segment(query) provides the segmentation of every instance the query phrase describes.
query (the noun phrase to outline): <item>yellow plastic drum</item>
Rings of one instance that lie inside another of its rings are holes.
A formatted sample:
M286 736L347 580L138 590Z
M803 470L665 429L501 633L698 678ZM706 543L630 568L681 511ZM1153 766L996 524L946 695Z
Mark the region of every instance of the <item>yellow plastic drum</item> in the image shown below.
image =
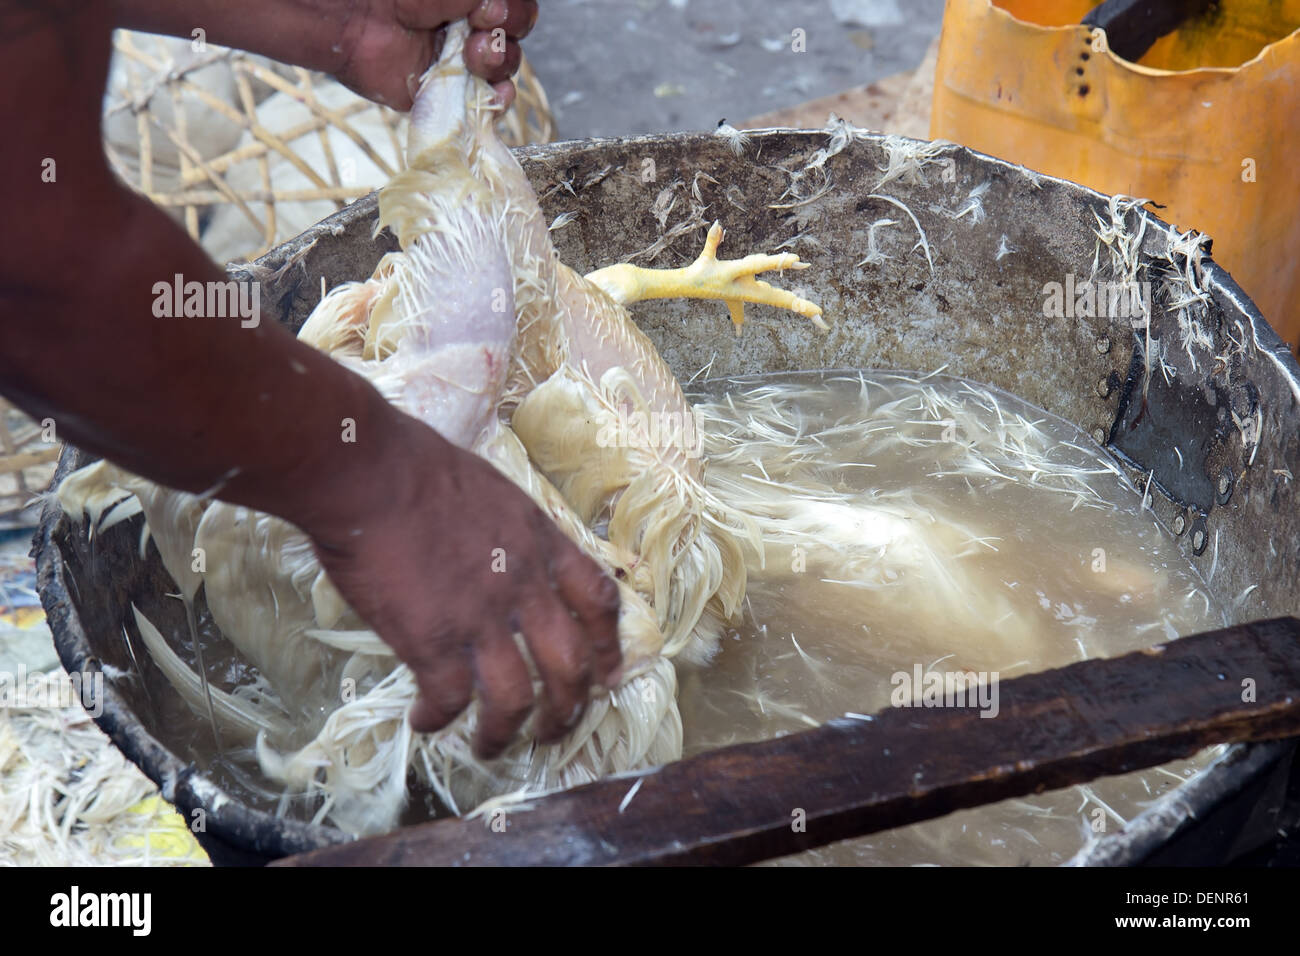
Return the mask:
M936 77L931 134L1106 192L1147 198L1167 206L1158 214L1184 229L1194 228L1213 236L1213 258L1228 269L1284 340L1297 347L1300 331L1300 0L1219 0L1207 14L1157 42L1136 65L1109 52L1103 35L1079 24L1097 0L948 0Z

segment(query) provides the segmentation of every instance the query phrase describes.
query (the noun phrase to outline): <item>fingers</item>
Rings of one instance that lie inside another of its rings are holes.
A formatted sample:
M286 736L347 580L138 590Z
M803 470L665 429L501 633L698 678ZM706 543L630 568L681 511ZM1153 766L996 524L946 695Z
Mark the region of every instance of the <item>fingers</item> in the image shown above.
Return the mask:
M609 686L616 682L622 662L617 631L619 601L616 584L602 572L598 565L554 530L555 555L550 568L555 590L544 586L520 608L517 624L544 688L535 726L535 735L542 744L558 741L577 723L587 704L592 676ZM528 669L507 629L479 640L476 662L481 711L474 745L476 753L485 758L496 756L511 742L533 706L534 697Z
M562 539L553 561L553 573L557 592L574 616L582 630L589 649L592 678L611 688L617 684L622 661L618 635L619 600L617 585L589 558L567 540Z
M499 755L513 739L531 710L534 698L529 671L508 629L503 626L479 637L474 662L480 705L478 723L473 743L474 753L485 760Z
M516 89L514 83L509 80L505 80L492 85L497 98L501 103L504 108L509 108L515 99L516 93Z
M466 64L470 71L493 84L499 97L508 105L514 97L514 85L502 86L518 69L523 54L517 41L529 33L536 21L538 10L535 0L484 0L476 4L471 0L448 0L438 3L427 0L401 0L397 13L398 21L409 30L416 32L418 76L440 57L445 35L444 28L449 21L468 15L469 22L474 31L467 40L465 52ZM398 89L393 98L393 105L409 107L405 100Z
M538 5L536 0L483 0L469 15L470 26L476 30L490 31L499 27L504 29L506 36L516 40L521 39L529 34L536 22L538 14Z
M465 60L468 69L493 85L498 98L507 107L512 103L516 92L510 79L518 69L523 55L518 40L527 35L535 24L538 12L535 0L484 0L475 6L469 1L437 4L413 0L404 0L404 7L399 12L399 18L406 27L425 33L415 38L419 45L417 77L441 56L445 33L442 28L450 20L469 13L469 22L474 31L466 41ZM399 89L395 92L394 105L408 109L410 96L403 97Z
M448 649L442 656L414 663L412 667L420 687L420 695L410 714L410 724L415 731L427 733L439 730L453 721L469 704L474 686L474 678L468 641Z
M467 66L472 72L493 84L509 79L518 69L522 56L522 52L518 42L501 35L488 32L477 32L470 35L465 45L465 58Z
M530 33L538 18L538 5L536 0L441 0L437 3L430 0L397 0L396 21L410 30L432 30L466 17L472 29L478 31L490 31L501 27L508 38L519 40Z
M526 643L542 680L544 693L536 724L536 736L543 743L551 743L559 739L576 723L587 703L591 669L590 649L579 624L554 593L548 589L522 609L521 628Z

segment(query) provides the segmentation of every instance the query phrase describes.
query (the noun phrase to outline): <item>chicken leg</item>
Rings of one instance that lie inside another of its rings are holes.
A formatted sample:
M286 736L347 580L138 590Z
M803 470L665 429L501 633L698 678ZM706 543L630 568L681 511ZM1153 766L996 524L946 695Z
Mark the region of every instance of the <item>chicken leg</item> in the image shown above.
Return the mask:
M718 260L716 251L724 235L721 225L715 221L709 230L703 250L690 266L674 269L652 269L621 263L592 272L585 277L601 288L621 305L656 298L683 298L722 299L728 306L738 335L742 330L744 321L744 304L748 302L786 308L812 320L819 329L827 330L820 307L792 292L774 287L754 276L774 270L802 270L810 266L793 253L774 255L752 254L738 260Z

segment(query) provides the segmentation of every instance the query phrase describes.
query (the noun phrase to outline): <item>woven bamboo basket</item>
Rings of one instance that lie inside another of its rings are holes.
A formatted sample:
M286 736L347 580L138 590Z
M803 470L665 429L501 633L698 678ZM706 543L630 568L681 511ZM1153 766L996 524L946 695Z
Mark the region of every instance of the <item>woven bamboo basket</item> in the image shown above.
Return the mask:
M405 116L351 92L329 76L195 41L118 30L104 110L105 148L110 164L127 183L173 214L218 262L254 258L385 183L401 166ZM499 122L502 136L511 146L551 141L555 127L544 89L525 59L516 78L518 97Z
M62 446L53 441L51 432L0 399L0 527L16 520L37 494L48 485Z

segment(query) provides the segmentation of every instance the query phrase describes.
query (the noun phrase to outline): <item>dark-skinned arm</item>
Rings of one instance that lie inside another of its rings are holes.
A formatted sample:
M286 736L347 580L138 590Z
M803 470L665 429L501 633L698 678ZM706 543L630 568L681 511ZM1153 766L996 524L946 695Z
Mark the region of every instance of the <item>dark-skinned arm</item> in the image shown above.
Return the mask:
M418 730L444 726L478 693L483 707L476 747L486 756L499 751L514 735L535 703L527 667L511 636L521 630L546 686L539 710L538 736L554 740L581 712L591 680L613 681L618 667L616 588L517 488L482 460L449 444L430 428L390 407L370 385L268 321L249 327L239 318L155 317L155 285L162 281L225 281L225 276L169 217L113 180L99 141L99 111L109 58L109 8L99 3L0 0L0 105L9 140L0 154L0 182L7 184L0 240L0 391L38 419L53 418L58 436L166 486L217 497L284 517L309 534L336 588L414 671L422 694L411 720ZM508 554L506 573L490 570L496 547ZM354 422L355 441L343 441L344 419Z

